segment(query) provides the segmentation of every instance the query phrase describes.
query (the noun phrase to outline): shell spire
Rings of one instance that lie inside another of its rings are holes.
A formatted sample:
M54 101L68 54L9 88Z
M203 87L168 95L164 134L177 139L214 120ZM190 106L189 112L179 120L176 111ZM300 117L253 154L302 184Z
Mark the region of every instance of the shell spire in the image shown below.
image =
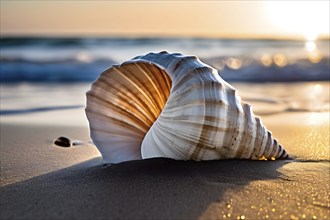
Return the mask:
M288 154L261 122L260 118L254 116L250 105L242 102L235 89L220 77L217 70L203 63L196 56L184 56L178 53L172 54L165 52L159 52L136 57L119 65L115 65L104 71L92 85L91 89L87 93L87 99L86 114L89 121L91 137L106 162L112 163L156 157L165 157L180 160L211 160L237 158L257 160L261 158L269 159L276 158L286 158Z

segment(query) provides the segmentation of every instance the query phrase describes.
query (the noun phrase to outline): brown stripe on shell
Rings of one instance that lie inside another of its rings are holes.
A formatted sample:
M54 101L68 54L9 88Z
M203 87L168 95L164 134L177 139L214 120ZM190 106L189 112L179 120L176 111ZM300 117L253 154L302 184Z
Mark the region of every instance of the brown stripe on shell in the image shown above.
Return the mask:
M239 139L239 144L236 153L235 158L243 158L243 153L244 153L247 142L250 141L249 139L248 126L249 128L248 121L249 117L246 113L245 115L245 108L243 105L243 111L244 121L243 119L244 126L242 131L240 131L242 134L242 136L240 140Z
M117 74L110 69L107 73L102 75L93 85L92 87L104 88L104 92L98 94L100 99L105 99L104 93L110 94L115 97L110 97L105 101L111 102L118 106L118 107L122 108L124 103L130 106L129 110L135 109L138 111L131 111L132 114L136 114L140 115L136 118L141 118L143 121L148 122L149 125L152 124L152 112L150 111L146 102L142 100L142 97L133 95L136 93L129 85L128 86L126 81ZM120 99L122 104L119 105L115 102L120 101ZM98 91L92 88L90 91ZM101 85L100 86L101 82L105 84L105 86ZM88 91L87 95L90 93Z
M123 121L125 121L128 123L136 127L137 124L138 126L137 128L146 132L149 129L150 125L145 123L145 121L141 120L130 112L121 108L116 105L112 103L105 103L105 101L96 96L95 96L91 94L88 95L90 100L93 100L94 103L99 103L97 102L104 103L99 105L104 105L104 107L107 107L109 115L103 115L106 116L110 119L112 118L116 118L114 116L110 116L111 112L117 112L116 116L117 115L120 114ZM88 109L90 108L86 108L86 112L94 112L91 110ZM101 115L102 115L103 112L97 112ZM135 122L133 123L129 123L130 122Z
M235 158L237 149L239 146L240 138L239 140L239 135L240 129L239 120L238 120L241 114L241 112L238 108L234 107L231 112L230 110L229 112L231 116L226 116L229 117L234 117L233 120L228 120L228 121L230 125L233 129L231 133L228 133L229 137L231 136L230 143L229 145L224 145L224 149L222 150L220 147L221 153L226 153L228 158ZM229 153L228 150L228 149L230 149Z
M158 79L157 81L159 85L159 88L162 92L165 102L166 103L171 90L171 85L172 83L170 78L165 71L159 68L155 65L154 64L150 64L146 67L151 67L151 72L153 72L158 75Z
M126 131L127 132L122 131L119 133L125 133L125 134L129 133L130 135L131 136L142 137L144 136L146 131L138 128L132 124L129 123L122 120L123 119L118 119L98 114L92 111L88 111L88 112L90 116L88 117L93 117L94 119L99 121L99 123L106 123L107 124L112 126L113 127L115 126L127 128ZM90 125L91 129L95 129L99 131L101 131L103 130L99 128L100 126L98 123L97 127L96 125Z
M210 148L211 149L215 147L213 146L208 144L208 138L211 138L210 135L213 132L217 130L219 131L222 130L214 126L209 126L205 124L203 124L202 127L201 131L202 131L199 137L199 140L190 158L192 160L199 161L202 159L206 149Z
M161 125L160 125L156 128L159 129L161 131L160 134L166 133L170 136L168 137L164 135L160 135L156 136L160 139L167 140L166 142L170 142L173 140L170 138L174 138L177 140L182 140L183 143L184 141L186 145L192 146L196 145L197 140L195 140L189 137L190 136L185 136L185 134L179 131L169 129L168 127L164 127ZM164 145L160 147L156 145L154 146L157 147L161 150L161 147L166 147L166 149L172 152L180 152L181 158L188 160L190 159L184 149L177 145L173 145L173 143L170 145ZM197 124L192 124L190 125L196 127L200 127L203 125Z
M235 105L229 104L230 103L235 103L235 98L236 91L234 90L222 89L225 94L225 99L227 100L228 104L227 106L226 104L227 110L227 115L226 113L225 123L226 121L225 127L227 127L229 132L224 137L223 143L222 146L219 146L218 150L221 154L228 155L232 154L232 148L235 144L237 140L238 128L238 123L237 119L240 112ZM228 120L230 118L233 120ZM226 111L226 109L223 110Z
M139 125L140 124L145 124L149 128L152 123L152 122L149 115L144 113L143 109L138 111L130 111L133 109L137 109L139 104L143 104L145 102L139 102L140 100L134 102L130 102L128 101L131 97L134 101L134 98L130 95L129 95L132 91L128 90L125 95L123 92L118 92L116 93L117 99L110 97L107 99L104 98L103 91L101 91L95 92L95 90L90 90L94 92L89 92L87 93L87 97L91 99L95 99L96 103L99 102L103 103L99 106L103 107L108 106L109 110L113 110L118 112L119 113L123 112L123 116L127 116L131 121L140 121ZM102 79L101 78L98 82L99 85L102 81ZM101 86L99 86L99 88L104 88ZM100 111L97 108L96 111ZM87 105L87 110L89 109ZM117 86L113 86L114 88ZM142 106L142 108L144 107L146 106Z
M276 157L276 153L279 149L278 143L276 139L273 139L273 147L270 149L272 149L269 154L269 158L268 156L269 159L273 157Z
M95 93L96 92L90 93L92 92L87 93L87 96L93 98L98 99L99 101L105 103L102 105L112 104L121 109L124 111L126 111L137 108L138 110L140 107L140 110L135 112L129 111L128 113L135 117L139 119L142 119L144 123L148 122L149 118L149 114L145 114L145 111L143 111L143 106L139 106L139 102L131 102L127 101L132 97L127 95L130 93L123 94L125 93L119 92L116 93L117 98L115 101L115 97L108 97L108 99L105 99L103 95L103 91L102 91ZM151 120L148 124L146 125L150 124ZM100 84L101 80L99 80ZM118 104L121 103L120 105Z
M201 79L203 82L207 82L210 87L209 91L206 89L202 91L204 91L204 114L202 130L201 131L199 140L191 156L192 161L193 160L197 160L197 161L202 159L206 149L211 146L206 146L206 143L210 142L206 139L213 139L212 134L214 134L218 128L218 127L214 126L210 126L205 122L208 121L213 118L212 117L210 118L206 116L211 115L211 111L218 108L212 108L212 106L216 107L217 105L222 104L221 100L215 100L217 99L210 100L206 100L206 97L209 97L210 94L205 94L207 92L214 92L217 86L217 84L213 82L208 82L209 79L203 74L200 74ZM215 97L214 93L212 96ZM212 147L210 148L216 148L214 147L216 146ZM201 70L205 70L203 69L198 69Z
M273 158L277 158L281 155L282 151L281 144L280 146L275 138L277 144L276 151L274 151L274 153L272 155Z
M272 149L271 149L273 146L273 140L271 132L267 131L267 143L264 151L262 155L263 156L267 158L269 158L269 154Z
M223 85L219 84L215 84L214 82L208 82L206 83L196 83L192 84L187 88L177 89L174 91L172 91L174 95L172 95L171 99L167 101L167 104L175 103L176 102L183 97L188 96L191 91L196 90L203 90L212 88L212 87L218 90L223 88ZM220 101L223 103L229 104L228 103L223 100L218 100ZM181 95L176 95L179 94Z
M263 132L262 125L261 127L261 122L259 117L255 117L256 125L255 123L255 127L256 131L257 131L255 139L256 138L254 145L254 150L252 154L251 159L259 159L259 153L261 149L263 141L264 136L265 136Z
M280 154L278 158L284 159L289 157L289 156L284 148L280 145L283 150L281 154L281 156Z
M247 159L251 158L252 153L251 151L251 147L255 147L251 144L254 142L255 138L254 132L253 131L255 130L255 126L256 122L255 123L255 118L253 115L252 110L250 105L246 103L242 103L244 111L245 116L245 122L247 125L246 133L247 135L247 140L243 148L242 158Z
M159 114L156 114L162 110L159 107L152 98L149 88L146 84L147 83L147 79L143 79L143 77L141 77L137 78L136 73L135 71L134 73L135 67L133 68L134 64L126 64L124 68L116 69L116 68L113 70L117 70L118 75L122 76L122 77L132 85L134 89L139 92L138 94L143 102L145 102L148 108L149 108L150 116L154 122ZM143 83L140 81L144 80Z
M160 89L164 87L160 84L164 82L158 78L160 77L156 74L159 72L155 71L156 68L153 66L155 65L142 63L137 63L136 66L145 76L148 80L148 84L152 85L150 87L150 89L149 86L144 87L151 90L149 91L152 96L153 100L157 101L155 102L158 106L161 112L166 102L167 98L167 96L165 95L165 91L163 91ZM149 74L152 73L154 74Z

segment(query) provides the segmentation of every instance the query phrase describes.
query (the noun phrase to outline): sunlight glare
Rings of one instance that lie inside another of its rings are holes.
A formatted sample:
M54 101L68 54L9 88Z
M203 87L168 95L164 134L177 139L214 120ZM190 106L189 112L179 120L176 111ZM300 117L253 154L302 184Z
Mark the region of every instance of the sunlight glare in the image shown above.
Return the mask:
M323 113L315 112L311 112L313 113L309 113L307 117L307 124L310 125L320 125L326 123L325 114Z
M305 33L305 37L307 41L312 42L313 42L318 39L316 38L318 37L316 32L310 32L306 31Z
M305 43L305 47L306 51L311 52L315 50L316 48L316 43L313 41L308 41Z
M266 6L269 16L273 20L274 24L278 25L282 30L288 33L297 35L304 36L306 40L311 41L315 41L320 34L324 34L329 35L329 1L267 1Z
M315 84L310 85L308 91L309 89L308 96L308 97L312 100L318 101L318 98L323 91L323 86L317 83Z
M323 90L323 86L319 84L314 84L312 88L313 92L318 94L319 92L320 94Z

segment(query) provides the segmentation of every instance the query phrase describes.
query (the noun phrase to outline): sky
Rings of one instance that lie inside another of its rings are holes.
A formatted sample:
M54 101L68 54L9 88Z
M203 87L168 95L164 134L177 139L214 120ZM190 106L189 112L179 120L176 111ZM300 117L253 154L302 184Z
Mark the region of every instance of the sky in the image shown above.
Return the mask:
M106 36L141 36L145 37L164 36L212 37L255 38L305 38L313 40L319 37L329 37L329 0L319 1L241 1L96 1L54 1L35 1L1 0L1 36Z

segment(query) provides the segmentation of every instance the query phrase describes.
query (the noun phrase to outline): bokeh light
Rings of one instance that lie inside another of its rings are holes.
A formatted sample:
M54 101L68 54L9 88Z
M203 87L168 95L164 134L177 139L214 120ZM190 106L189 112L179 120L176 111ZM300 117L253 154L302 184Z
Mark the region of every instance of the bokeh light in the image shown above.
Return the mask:
M273 62L272 57L268 54L263 54L261 57L261 62L264 66L268 67L272 65Z
M283 67L287 65L288 63L287 58L284 54L280 53L276 54L273 58L273 60L276 65L277 66L279 67Z
M323 57L322 52L321 54L318 50L314 50L316 51L313 51L308 54L308 58L311 63L319 63L322 59Z
M226 65L230 68L236 70L241 68L242 67L242 63L240 59L232 57L231 57L227 60Z

